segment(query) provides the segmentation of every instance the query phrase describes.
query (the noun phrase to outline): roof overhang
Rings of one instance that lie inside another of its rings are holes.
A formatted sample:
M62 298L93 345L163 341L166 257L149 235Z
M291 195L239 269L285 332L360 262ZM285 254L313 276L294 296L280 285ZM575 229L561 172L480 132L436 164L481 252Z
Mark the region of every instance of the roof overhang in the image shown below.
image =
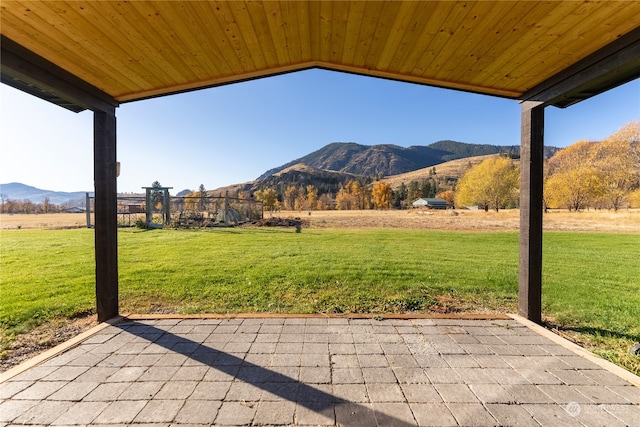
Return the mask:
M407 1L295 1L275 2L143 1L121 2L4 0L1 6L2 82L74 111L108 109L121 103L313 68L334 70L564 107L640 77L640 2L612 1Z

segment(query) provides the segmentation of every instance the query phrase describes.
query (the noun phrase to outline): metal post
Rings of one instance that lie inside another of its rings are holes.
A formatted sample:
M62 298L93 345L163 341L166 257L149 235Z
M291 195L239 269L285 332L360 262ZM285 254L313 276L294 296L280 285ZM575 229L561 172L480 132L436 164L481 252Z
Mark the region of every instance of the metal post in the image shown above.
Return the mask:
M536 323L541 323L542 299L542 226L543 206L544 116L544 104L537 102L523 102L522 108L520 163L521 170L520 193L520 245L519 268L519 287L518 302L520 315Z

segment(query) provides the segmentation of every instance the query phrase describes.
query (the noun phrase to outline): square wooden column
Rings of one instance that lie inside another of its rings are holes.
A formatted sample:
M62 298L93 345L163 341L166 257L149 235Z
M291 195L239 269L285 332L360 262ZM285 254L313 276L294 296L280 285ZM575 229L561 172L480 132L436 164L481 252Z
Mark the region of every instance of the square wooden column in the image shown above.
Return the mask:
M537 323L541 323L542 281L542 234L543 201L544 123L544 104L537 102L522 102L521 140L520 157L521 176L520 181L520 223L519 290L518 299L519 315Z
M116 171L116 126L115 107L110 111L94 111L94 172L95 202L94 206L95 218L95 249L96 271L96 292L97 314L99 321L105 321L118 315L118 267L117 244L117 194Z

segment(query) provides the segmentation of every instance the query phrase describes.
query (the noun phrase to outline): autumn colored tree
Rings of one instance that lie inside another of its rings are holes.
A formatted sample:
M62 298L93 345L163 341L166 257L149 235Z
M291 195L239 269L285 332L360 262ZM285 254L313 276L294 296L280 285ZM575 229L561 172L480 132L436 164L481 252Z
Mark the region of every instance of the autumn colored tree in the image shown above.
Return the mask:
M597 170L601 181L599 185L599 201L603 207L612 208L617 211L622 205L630 192L639 185L640 159L640 120L626 125L612 135L601 142L594 144L591 153L590 163Z
M294 185L289 185L286 189L284 193L283 203L285 209L294 210L296 209L296 200L299 194L299 188Z
M446 201L448 206L454 207L455 205L455 192L452 190L446 190L435 195L436 198L438 198L442 199Z
M351 180L344 184L338 192L335 199L336 205L336 209L345 210L352 210L368 208L370 204L368 200L370 196L368 193L358 181Z
M630 192L628 196L629 207L634 208L640 208L640 189L637 189L637 190Z
M349 210L353 209L353 200L351 195L346 187L342 187L338 192L335 197L336 209L341 210Z
M491 209L498 210L515 204L518 198L519 180L519 171L511 159L497 156L485 160L481 163L469 169L459 181L456 190L455 202L457 206L477 205L486 210Z
M317 209L320 210L328 210L333 208L335 204L335 202L331 194L327 193L322 193L319 197L317 201Z
M306 209L313 210L317 208L318 194L318 189L313 185L307 185L306 188Z
M577 211L586 207L600 196L602 192L602 181L597 169L592 164L592 151L595 143L587 141L580 141L557 152L548 162L548 177L545 183L545 199L551 207L565 207L572 211Z
M263 209L266 210L272 211L276 210L276 203L278 202L277 197L276 191L271 188L264 188L266 189L256 191L254 194L254 199L263 203Z
M192 192L184 196L185 206L185 210L194 212L199 209L200 200L200 196L198 192Z
M349 194L351 195L353 201L353 205L352 209L365 209L365 195L364 190L361 184L357 181L349 181L347 184Z
M378 181L373 184L372 191L372 196L373 204L376 209L387 209L390 207L391 201L392 192L391 187L387 182Z

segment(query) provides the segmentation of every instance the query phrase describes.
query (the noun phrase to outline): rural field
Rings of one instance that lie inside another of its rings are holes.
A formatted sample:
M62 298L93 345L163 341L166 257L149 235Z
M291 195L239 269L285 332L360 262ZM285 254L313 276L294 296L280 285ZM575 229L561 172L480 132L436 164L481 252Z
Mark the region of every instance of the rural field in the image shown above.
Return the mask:
M353 210L301 211L281 211L273 214L265 213L265 219L271 216L284 217L298 217L308 222L309 228L394 228L475 231L517 231L519 227L519 209L486 212L477 210L435 211L405 210ZM596 231L620 233L640 233L640 209L614 211L592 211L573 213L563 210L553 210L544 215L544 229L550 231ZM86 215L82 213L77 214L58 213L54 214L13 215L0 214L0 229L50 229L81 228L86 226Z
M119 259L120 305L122 313L337 313L406 313L515 312L517 308L518 248L518 211L483 212L479 211L432 212L402 211L315 211L277 213L282 217L300 217L305 223L301 233L282 227L248 227L149 231L133 228L119 230ZM640 210L616 212L551 212L545 215L543 314L548 327L635 373L640 373L640 357L629 355L629 349L640 337ZM0 216L0 318L2 355L1 370L94 324L95 296L94 281L93 230L84 228L85 214Z

